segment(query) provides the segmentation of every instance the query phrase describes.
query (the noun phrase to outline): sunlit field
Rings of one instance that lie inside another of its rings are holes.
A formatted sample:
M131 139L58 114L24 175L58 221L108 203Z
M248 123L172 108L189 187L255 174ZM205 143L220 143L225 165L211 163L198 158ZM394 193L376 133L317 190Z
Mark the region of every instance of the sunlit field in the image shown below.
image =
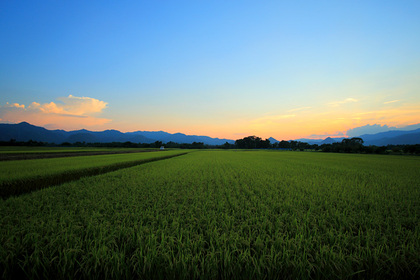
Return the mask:
M0 199L0 272L3 279L29 278L152 279L341 279L417 279L420 275L420 203L420 157L349 154L331 154L311 152L251 151L215 151L190 152L175 157L149 162L95 176L88 175L77 180L6 198ZM70 162L82 170L90 167L91 161L95 166L134 160L131 154L124 159L115 155L102 156L103 161L81 157L4 162L0 175L2 182L21 180L55 174L65 174ZM144 157L153 153L143 153L136 156ZM30 169L29 164L41 169Z

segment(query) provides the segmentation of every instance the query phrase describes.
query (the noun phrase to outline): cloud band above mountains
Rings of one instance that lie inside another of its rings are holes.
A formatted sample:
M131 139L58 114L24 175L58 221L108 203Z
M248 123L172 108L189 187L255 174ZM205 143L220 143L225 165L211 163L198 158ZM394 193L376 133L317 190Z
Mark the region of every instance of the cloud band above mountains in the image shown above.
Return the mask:
M41 103L33 102L31 104L27 105L15 103L7 103L4 105L0 105L0 118L2 122L16 123L29 120L33 123L51 128L59 128L72 126L76 128L82 126L92 127L102 125L110 122L110 119L97 117L102 111L107 108L108 103L91 97L80 97L69 95L70 96L57 98L58 102Z

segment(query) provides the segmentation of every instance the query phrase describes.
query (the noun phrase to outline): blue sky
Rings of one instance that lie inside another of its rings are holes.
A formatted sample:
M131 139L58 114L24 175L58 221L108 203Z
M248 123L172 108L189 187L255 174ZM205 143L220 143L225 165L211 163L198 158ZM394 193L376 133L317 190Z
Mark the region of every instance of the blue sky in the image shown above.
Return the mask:
M406 126L420 122L420 2L416 1L41 1L2 1L0 7L0 122L25 121L50 128L103 130L112 128L124 131L147 130L161 130L235 139L247 135L285 139L326 135L345 135L347 130L368 125Z

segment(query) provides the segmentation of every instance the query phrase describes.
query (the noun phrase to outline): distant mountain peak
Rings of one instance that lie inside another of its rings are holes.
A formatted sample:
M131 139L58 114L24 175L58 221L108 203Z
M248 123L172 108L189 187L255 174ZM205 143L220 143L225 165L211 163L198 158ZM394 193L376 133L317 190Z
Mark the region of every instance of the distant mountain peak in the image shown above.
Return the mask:
M164 143L173 142L181 144L185 143L190 144L194 142L200 142L210 145L222 145L227 142L231 144L235 143L235 140L214 138L207 136L188 135L178 132L173 134L162 131L140 131L124 133L114 129L102 131L91 131L84 129L72 131L56 130L51 130L38 126L33 125L25 121L15 124L0 124L0 141L8 141L12 139L19 141L29 141L29 140L60 144L64 142L81 141L87 142L92 141L104 143L117 142L148 143L152 143L156 141L161 141ZM373 134L368 134L357 136L363 139L365 145L372 145L385 146L391 144L420 144L420 127L413 130L395 130ZM328 137L324 139L296 139L293 141L299 141L311 144L331 144L335 142L340 142L344 139L343 137L337 138ZM271 136L269 139L271 143L280 142Z
M56 130L50 130L40 127L32 125L27 122L22 122L18 124L0 124L0 141L8 141L11 139L15 139L18 141L26 141L31 140L52 143L60 144L64 142L68 142L72 143L77 142L98 142L102 143L121 142L144 143L152 143L156 141L161 141L164 143L173 142L181 144L185 143L190 144L194 142L200 142L211 145L223 145L225 142L234 143L234 140L213 138L205 136L186 135L180 132L172 134L162 131L153 132L145 131L141 131L124 133L114 129L102 131L91 131L84 129L72 131Z

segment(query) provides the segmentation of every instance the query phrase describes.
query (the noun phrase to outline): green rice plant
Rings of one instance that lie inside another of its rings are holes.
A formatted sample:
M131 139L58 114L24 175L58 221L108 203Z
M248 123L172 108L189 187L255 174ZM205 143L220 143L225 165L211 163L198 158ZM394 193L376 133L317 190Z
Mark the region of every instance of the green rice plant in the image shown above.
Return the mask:
M41 159L62 157L85 156L113 154L137 153L142 152L146 152L159 151L154 148L144 148L140 149L134 148L90 148L85 147L81 148L70 147L72 148L44 147L0 147L0 161L26 160L33 159Z
M180 279L367 279L418 279L420 275L420 231L419 227L420 199L420 158L416 157L255 151L200 151L162 161L157 161L67 183L55 188L50 188L0 201L0 270L4 279L17 278L22 275L27 278L71 278Z
M123 168L134 166L142 163L169 158L180 155L185 154L185 151L171 151L144 153L122 154L60 158L47 159L10 161L0 162L0 197L7 197L13 195L17 195L49 186L78 179L82 177L101 174Z
M127 151L131 150L135 151L144 150L152 150L154 149L146 148L110 148L104 147L106 148L96 147L40 147L18 146L0 146L0 154L21 153L69 153L92 152L97 152L101 151L105 152L110 151Z

